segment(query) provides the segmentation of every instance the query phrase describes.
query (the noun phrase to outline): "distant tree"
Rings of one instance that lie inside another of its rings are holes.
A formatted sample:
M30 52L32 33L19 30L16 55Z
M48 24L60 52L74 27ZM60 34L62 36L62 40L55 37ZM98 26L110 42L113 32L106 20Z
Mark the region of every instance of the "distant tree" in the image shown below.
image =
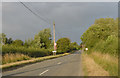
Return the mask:
M28 38L30 39L26 40L25 41L24 46L27 47L32 47L30 46L34 45L33 39Z
M8 44L11 44L13 42L12 38L9 38L7 41Z
M83 42L80 43L80 48L82 48Z
M15 40L15 42L14 40L12 44L16 46L23 46L23 41L21 40Z
M77 42L71 42L70 45L70 50L75 50L79 49L79 44L78 46Z
M45 29L39 32L39 33L35 35L34 39L33 43L34 41L34 45L35 47L44 48L46 49L50 47L51 42L51 38L52 34L51 36L51 31L48 27L47 29Z
M56 43L57 43L57 50L63 52L68 52L70 49L70 39L68 38L62 38L58 39Z

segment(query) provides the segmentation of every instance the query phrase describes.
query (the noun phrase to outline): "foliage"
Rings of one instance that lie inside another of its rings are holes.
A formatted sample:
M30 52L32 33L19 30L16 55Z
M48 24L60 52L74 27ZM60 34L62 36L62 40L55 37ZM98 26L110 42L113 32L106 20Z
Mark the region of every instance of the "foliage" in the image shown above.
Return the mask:
M7 44L7 38L5 34L3 33L1 33L0 36L0 43L5 44Z
M30 38L27 40L25 40L24 47L29 48L27 47L31 47L34 43L32 37L30 40Z
M12 44L15 46L23 46L23 44L24 44L22 40L15 40L15 42L14 40Z
M30 57L41 57L46 56L52 54L50 51L50 50L45 49L35 48L32 47L26 48L22 46L20 47L19 45L19 47L12 45L3 45L2 48L2 53L3 57L5 54L9 54L9 53L13 54L18 53L26 55Z
M15 53L20 54L22 54L26 56L33 57L41 57L45 56L52 55L53 47L54 44L51 38L52 37L51 32L52 31L48 28L46 29L44 29L39 32L39 33L34 36L34 39L31 38L30 40L30 38L24 42L23 41L18 39L16 40L12 40L12 38L7 38L5 34L3 33L0 35L3 37L0 37L2 43L4 43L4 45L2 47L2 55L3 57L7 55L5 54L10 54L8 55L13 54L10 56L17 54ZM61 54L62 53L67 52L78 49L78 44L75 42L71 43L70 40L71 39L66 38L62 38L57 41L58 46L57 44L58 49L57 50L57 54Z
M118 44L117 46L118 42L118 19L108 18L102 18L95 20L95 23L90 27L89 28L86 32L85 31L81 37L82 43L86 45L85 46L89 48L89 50L98 50L104 53L108 53L116 55L118 52Z
M71 51L74 50L78 50L79 49L79 45L75 42L71 42L69 47Z
M69 48L70 44L70 39L68 38L61 38L59 39L58 39L56 43L57 43L57 51L60 52L66 52L70 51L70 46Z
M33 42L35 47L44 48L46 49L49 48L49 47L51 43L51 31L48 27L48 29L45 29L41 31L37 34L35 35L34 40Z
M12 44L13 41L12 38L9 38L7 41L8 44Z

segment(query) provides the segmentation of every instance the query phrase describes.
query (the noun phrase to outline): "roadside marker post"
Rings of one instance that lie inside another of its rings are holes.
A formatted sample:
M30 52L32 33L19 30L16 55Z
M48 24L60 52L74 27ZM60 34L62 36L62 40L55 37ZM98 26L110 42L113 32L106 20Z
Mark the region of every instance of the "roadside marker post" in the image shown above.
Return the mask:
M57 51L51 51L53 52L53 56L55 56Z

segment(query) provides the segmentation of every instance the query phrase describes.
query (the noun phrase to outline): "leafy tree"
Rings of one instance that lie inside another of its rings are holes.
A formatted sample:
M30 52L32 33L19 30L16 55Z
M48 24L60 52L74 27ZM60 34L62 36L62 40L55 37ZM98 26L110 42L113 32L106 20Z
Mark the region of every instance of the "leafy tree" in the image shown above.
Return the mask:
M12 44L16 46L23 46L23 41L21 40L15 40L15 42L14 40Z
M48 29L45 29L41 31L37 34L35 35L34 40L34 45L35 47L44 48L46 49L50 47L51 42L51 38L52 34L51 36L51 31L48 27Z
M56 43L57 43L57 51L64 52L68 52L70 49L70 39L68 38L62 38L58 39Z
M117 44L118 40L117 41L118 37L118 17L117 19L109 18L99 18L101 19L96 19L94 24L88 28L88 30L84 32L82 36L81 37L82 42L87 48L88 46L90 51L92 49L101 51L107 53L117 54L117 46L118 48Z

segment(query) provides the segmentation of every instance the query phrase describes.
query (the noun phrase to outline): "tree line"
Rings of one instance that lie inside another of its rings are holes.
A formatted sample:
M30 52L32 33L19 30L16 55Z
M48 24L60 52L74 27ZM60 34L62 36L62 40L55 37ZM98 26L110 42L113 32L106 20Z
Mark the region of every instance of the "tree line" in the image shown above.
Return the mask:
M52 36L50 28L47 28L42 30L39 33L35 34L35 35L33 39L31 38L30 40L30 38L24 42L23 41L18 39L14 40L11 39L13 38L7 38L6 34L2 33L0 35L1 35L0 37L0 41L1 43L0 44L2 44L2 52L4 56L7 52L8 54L11 53L19 53L27 55L31 57L39 57L49 55L51 55L54 47L53 48L54 42L53 44ZM56 43L57 43L57 54L68 52L75 50L78 50L80 48L78 44L75 42L70 42L72 41L68 38L62 38L58 39Z

